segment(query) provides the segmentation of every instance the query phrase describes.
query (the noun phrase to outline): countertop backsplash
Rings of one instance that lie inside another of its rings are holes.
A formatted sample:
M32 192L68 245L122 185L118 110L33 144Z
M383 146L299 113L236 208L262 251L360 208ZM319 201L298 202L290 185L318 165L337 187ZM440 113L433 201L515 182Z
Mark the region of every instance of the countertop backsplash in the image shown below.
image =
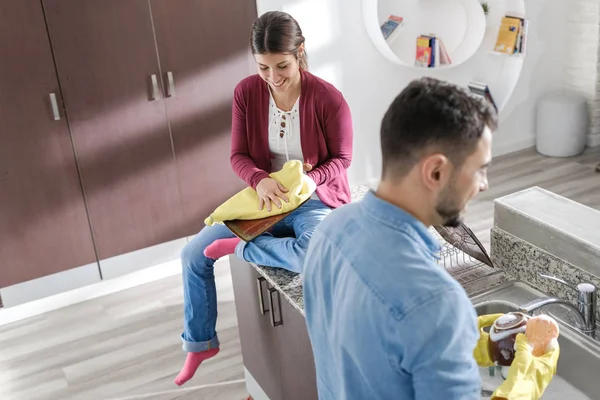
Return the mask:
M526 282L547 293L551 296L569 300L573 305L577 307L577 295L576 291L552 280L540 277L539 273L555 276L574 286L582 282L590 282L600 288L600 277L596 276L521 239L497 227L492 227L490 242L492 260L497 267L502 269L509 275ZM596 313L596 319L600 322L600 307Z

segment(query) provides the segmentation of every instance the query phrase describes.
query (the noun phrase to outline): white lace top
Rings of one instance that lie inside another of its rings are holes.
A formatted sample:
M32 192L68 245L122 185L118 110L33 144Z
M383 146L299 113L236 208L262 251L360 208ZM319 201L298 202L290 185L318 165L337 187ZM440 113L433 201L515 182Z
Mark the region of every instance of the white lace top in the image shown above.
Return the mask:
M269 116L269 132L268 136L269 144L269 149L274 156L271 160L272 171L279 171L288 160L299 160L304 163L304 159L301 145L299 109L299 103L300 99L299 97L290 111L283 111L278 108L271 93L270 93ZM315 192L311 198L319 199Z

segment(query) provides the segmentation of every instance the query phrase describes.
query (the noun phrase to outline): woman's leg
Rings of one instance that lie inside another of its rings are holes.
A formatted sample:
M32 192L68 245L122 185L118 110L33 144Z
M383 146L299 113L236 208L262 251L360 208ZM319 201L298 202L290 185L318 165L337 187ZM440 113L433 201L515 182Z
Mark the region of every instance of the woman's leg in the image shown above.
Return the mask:
M237 257L260 265L284 268L293 272L301 273L309 242L318 224L330 213L331 209L323 204L320 200L311 199L279 223L293 228L296 237L284 238L279 238L269 234L262 235L249 242L240 242L234 250Z
M217 308L217 299L213 267L216 260L205 257L204 252L206 247L218 239L230 238L234 236L226 226L219 224L204 227L183 249L181 255L184 298L184 331L181 336L183 349L188 353L185 365L175 381L179 386L191 378L202 361L216 354L220 344L216 332Z

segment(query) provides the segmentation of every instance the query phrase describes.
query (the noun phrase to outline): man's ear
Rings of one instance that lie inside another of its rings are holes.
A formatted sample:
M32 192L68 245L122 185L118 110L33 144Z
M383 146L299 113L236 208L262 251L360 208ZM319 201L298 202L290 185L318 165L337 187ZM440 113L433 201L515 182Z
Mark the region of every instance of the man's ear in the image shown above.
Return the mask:
M446 156L439 153L435 153L424 158L421 163L421 177L425 186L431 190L437 190L445 185L451 175L452 169L452 165Z

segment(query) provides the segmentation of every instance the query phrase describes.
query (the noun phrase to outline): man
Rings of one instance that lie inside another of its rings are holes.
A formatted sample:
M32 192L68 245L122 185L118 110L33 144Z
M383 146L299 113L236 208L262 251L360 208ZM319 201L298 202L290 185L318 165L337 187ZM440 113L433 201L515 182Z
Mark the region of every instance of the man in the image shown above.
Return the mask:
M432 225L458 226L469 200L488 188L487 169L491 160L492 133L497 127L497 116L492 106L483 99L454 85L430 78L412 81L392 102L381 123L382 179L376 192L369 191L363 200L334 210L319 226L309 245L303 276L306 319L315 358L319 398L325 400L366 399L480 399L480 374L473 354L480 338L476 313L464 289L435 259L441 245L427 228ZM515 370L502 395L511 391L524 374ZM532 355L520 351L519 360L524 357L523 369L529 368ZM486 358L487 343L479 343L483 353L476 355L478 360ZM554 373L556 358L554 364L542 371L549 377ZM535 387L547 385L547 381L533 383ZM490 325L494 318L487 317L486 323Z

